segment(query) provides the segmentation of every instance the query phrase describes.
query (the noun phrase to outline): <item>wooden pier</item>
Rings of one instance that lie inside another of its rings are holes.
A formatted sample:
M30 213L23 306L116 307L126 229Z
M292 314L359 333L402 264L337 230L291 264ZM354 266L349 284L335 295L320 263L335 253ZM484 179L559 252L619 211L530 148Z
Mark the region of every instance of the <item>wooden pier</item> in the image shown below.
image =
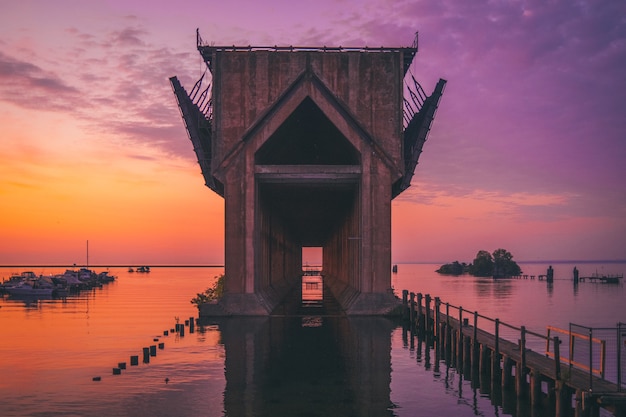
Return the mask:
M620 283L623 278L623 274L602 274L594 273L589 276L583 276L578 279L581 281L589 281L594 282L609 283L613 284Z
M601 406L618 417L626 417L626 393L622 392L621 386L596 376L593 369L586 372L573 366L571 362L562 363L560 351L561 339L557 336L543 335L529 331L524 326L518 327L464 309L460 306L453 306L429 295L409 293L405 290L403 294L404 317L412 334L415 333L433 347L438 358L444 358L447 364L460 370L464 376L486 393L514 393L518 402L526 402L534 409L553 406L555 416L597 417ZM526 342L529 337L544 339L547 351L542 353L528 349ZM503 330L519 333L518 343L514 343L499 336Z

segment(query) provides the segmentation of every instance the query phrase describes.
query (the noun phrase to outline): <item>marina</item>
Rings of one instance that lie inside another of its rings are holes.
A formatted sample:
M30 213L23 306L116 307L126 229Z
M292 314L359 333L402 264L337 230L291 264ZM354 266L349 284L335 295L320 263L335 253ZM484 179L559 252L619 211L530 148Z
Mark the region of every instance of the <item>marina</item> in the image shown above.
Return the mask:
M3 280L0 284L0 294L6 293L11 296L34 297L63 297L69 294L98 287L113 282L117 277L110 275L108 271L97 273L85 267L77 270L72 269L68 269L63 273L44 275L37 275L31 271L27 271L11 275L8 280Z

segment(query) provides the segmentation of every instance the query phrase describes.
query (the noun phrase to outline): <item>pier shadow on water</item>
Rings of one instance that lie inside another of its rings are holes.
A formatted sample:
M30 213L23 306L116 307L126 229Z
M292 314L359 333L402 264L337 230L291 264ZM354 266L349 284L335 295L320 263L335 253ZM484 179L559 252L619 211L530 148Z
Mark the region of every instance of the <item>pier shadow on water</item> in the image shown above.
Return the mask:
M390 396L391 368L391 333L397 326L393 321L383 318L360 318L309 316L290 316L285 317L251 318L234 318L222 319L218 322L225 351L225 373L224 412L229 416L371 416L394 416Z

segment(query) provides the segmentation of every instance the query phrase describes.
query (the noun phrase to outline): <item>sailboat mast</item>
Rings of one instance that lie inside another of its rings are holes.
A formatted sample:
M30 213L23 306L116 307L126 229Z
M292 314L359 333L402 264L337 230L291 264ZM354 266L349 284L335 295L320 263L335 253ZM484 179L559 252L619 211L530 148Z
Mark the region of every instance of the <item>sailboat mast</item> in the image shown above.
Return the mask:
M89 242L87 239L86 246L86 266L89 267Z

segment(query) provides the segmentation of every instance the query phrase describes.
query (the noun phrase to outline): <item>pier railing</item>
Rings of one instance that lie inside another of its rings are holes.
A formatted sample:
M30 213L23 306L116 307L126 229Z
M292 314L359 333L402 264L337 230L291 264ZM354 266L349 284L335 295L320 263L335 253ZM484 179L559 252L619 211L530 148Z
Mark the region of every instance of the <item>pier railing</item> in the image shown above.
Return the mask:
M579 384L589 391L601 388L604 391L623 392L622 375L626 368L626 324L620 323L614 328L593 328L572 324L568 330L547 326L545 335L529 330L524 326L516 326L462 307L441 301L439 297L412 293L405 290L403 294L403 302L405 309L405 318L415 325L417 331L431 334L435 338L441 340L449 336L443 333L456 328L461 338L466 337L474 345L486 343L492 350L492 361L498 363L497 368L504 367L503 357L511 358L522 371L528 368L527 357L530 353L549 362L541 361L541 368L551 367L549 374L554 376L555 380L578 379ZM561 365L567 365L562 371Z

